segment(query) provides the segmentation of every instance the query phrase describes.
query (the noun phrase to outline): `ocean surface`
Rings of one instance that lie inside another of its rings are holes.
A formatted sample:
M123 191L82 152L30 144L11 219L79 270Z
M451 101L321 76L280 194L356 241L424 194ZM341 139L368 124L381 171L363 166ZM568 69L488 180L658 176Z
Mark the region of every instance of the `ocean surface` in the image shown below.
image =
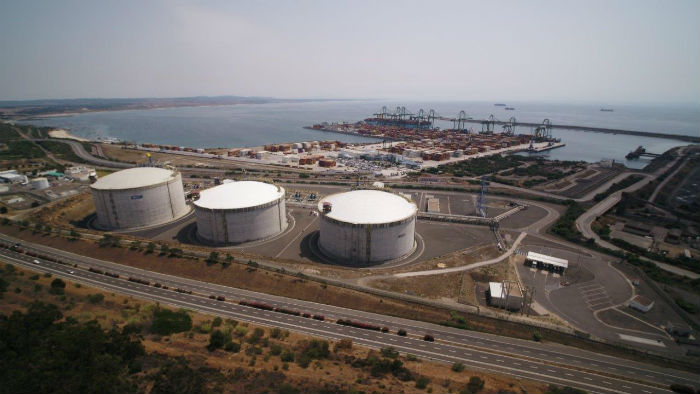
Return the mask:
M330 101L262 104L244 104L225 106L165 108L161 109L99 112L35 119L23 123L64 128L76 135L88 138L113 138L140 143L150 143L197 147L230 147L257 146L269 143L294 142L335 139L350 142L366 142L374 139L305 129L302 127L322 122L355 122L371 116L385 106L391 111L399 105L405 106L408 112L433 109L441 116L456 117L461 109L474 119L483 119L493 114L496 119L507 121L511 116L522 122L541 123L546 117L554 124L565 124L700 136L700 108L691 106L664 106L620 105L614 107L614 112L600 112L601 106L574 104L557 104L514 102L504 103L517 109L509 112L491 102L387 102L376 100L361 101ZM568 130L554 129L553 134L567 145L541 154L552 159L594 161L614 159L632 168L642 168L649 162L644 159L629 161L623 156L641 144L650 152L661 153L673 147L686 144L681 141ZM444 128L452 126L451 122L439 121L435 125ZM517 133L532 133L531 128L518 128ZM480 130L480 124L467 124L476 131Z

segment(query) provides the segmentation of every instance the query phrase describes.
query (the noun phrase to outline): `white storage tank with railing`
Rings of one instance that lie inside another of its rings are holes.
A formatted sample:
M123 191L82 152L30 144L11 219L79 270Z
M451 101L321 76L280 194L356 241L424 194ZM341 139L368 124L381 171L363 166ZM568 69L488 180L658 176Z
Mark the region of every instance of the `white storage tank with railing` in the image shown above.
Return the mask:
M198 236L204 240L218 244L235 244L269 238L281 233L287 228L287 221L284 188L272 184L254 181L240 181L227 183L202 191L199 198L194 204Z
M169 168L143 167L137 167L116 172L103 177L90 185L97 216L97 226L104 229L119 229L147 227L166 223L184 216L188 211L186 204L181 176L177 170Z
M328 257L351 263L369 264L398 259L408 256L415 248L415 228L417 209L415 204L402 196L382 191L372 190L357 190L330 195L319 201L318 208L321 219L318 246L322 253Z

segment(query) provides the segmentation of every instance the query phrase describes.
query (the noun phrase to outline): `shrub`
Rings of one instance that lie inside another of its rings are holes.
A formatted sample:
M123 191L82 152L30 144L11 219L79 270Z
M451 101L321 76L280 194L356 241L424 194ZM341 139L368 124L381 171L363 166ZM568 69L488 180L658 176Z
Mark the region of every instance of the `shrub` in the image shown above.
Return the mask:
M210 352L211 351L224 347L227 343L231 341L230 336L226 336L222 331L217 329L213 331L210 335L210 339L207 348Z
M476 376L472 376L467 384L466 389L469 390L469 393L477 393L483 389L485 383L480 377Z
M192 329L192 319L186 311L182 310L174 311L163 308L159 308L153 311L153 321L151 327L151 332L160 335L170 335L175 333L188 331Z
M671 383L670 388L673 392L684 394L695 394L696 392L693 387L687 385L677 384L672 384Z
M533 340L539 342L541 341L543 337L541 333L540 332L536 330L533 334Z
M295 356L292 350L290 349L286 349L281 353L280 358L280 360L283 362L293 362L295 358Z
M385 357L393 359L397 358L399 356L399 352L397 351L392 347L385 347L381 348L380 353Z
M49 292L52 294L59 295L63 295L65 292L66 283L62 280L58 278L55 278L51 283Z
M423 376L420 376L416 381L415 386L416 388L421 389L425 389L430 382L430 381L427 377Z
M224 346L224 350L228 352L236 353L239 352L241 347L240 343L236 342L229 342Z
M464 371L465 367L465 366L463 363L459 362L455 362L451 367L454 372L460 372Z
M282 350L282 346L278 344L272 344L270 347L270 354L274 356L278 356L281 354Z
M212 322L212 327L217 327L221 326L222 322L222 321L221 317L218 317L218 316L214 318Z
M91 294L86 296L86 300L90 303L95 304L101 303L104 299L104 295L101 293L97 293L95 294Z

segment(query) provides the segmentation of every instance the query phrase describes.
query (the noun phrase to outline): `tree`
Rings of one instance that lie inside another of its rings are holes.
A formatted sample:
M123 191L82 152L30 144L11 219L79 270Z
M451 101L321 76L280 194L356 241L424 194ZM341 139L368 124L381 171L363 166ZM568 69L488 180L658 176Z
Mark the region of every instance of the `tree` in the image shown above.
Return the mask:
M159 370L154 379L154 385L150 392L152 394L198 394L205 393L205 380L203 375L192 369L187 364L187 360L181 357L174 360L170 360Z
M229 337L222 331L217 329L213 331L210 335L210 339L209 344L207 347L208 350L211 351L224 347L227 343L231 341L230 335Z
M63 317L56 304L32 303L25 314L16 310L6 319L0 321L0 334L3 344L0 348L0 393L77 393L97 392L110 394L135 392L134 385L130 382L127 373L127 365L145 353L141 342L118 330L104 331L96 321L82 323L70 318L60 321Z
M51 282L50 288L51 287L49 292L52 294L60 295L64 294L66 285L66 283L58 277Z
M477 393L483 389L485 383L482 379L477 376L472 376L467 384L466 388L468 392L473 394Z

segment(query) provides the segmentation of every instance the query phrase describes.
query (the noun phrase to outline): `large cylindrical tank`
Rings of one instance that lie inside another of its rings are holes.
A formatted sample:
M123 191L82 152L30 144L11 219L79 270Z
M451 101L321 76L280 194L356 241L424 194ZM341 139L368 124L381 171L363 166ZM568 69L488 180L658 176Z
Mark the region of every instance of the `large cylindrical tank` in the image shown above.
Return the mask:
M198 200L194 203L198 236L207 241L219 244L234 244L264 239L280 234L287 228L287 223L285 199L285 189L279 186L261 182L251 181L240 181L227 183L202 191Z
M407 256L414 250L415 240L415 227L417 208L414 203L401 196L391 193L374 190L357 190L328 196L319 201L318 208L321 217L318 247L327 256L351 263L368 264L397 259Z
M48 179L44 177L39 177L31 179L30 184L30 188L36 190L43 190L49 188L50 185Z
M187 209L181 176L179 172L173 169L149 167L137 167L116 172L101 178L91 185L93 199L97 216L97 226L106 229L119 229L144 227L162 224L181 217L187 213Z

